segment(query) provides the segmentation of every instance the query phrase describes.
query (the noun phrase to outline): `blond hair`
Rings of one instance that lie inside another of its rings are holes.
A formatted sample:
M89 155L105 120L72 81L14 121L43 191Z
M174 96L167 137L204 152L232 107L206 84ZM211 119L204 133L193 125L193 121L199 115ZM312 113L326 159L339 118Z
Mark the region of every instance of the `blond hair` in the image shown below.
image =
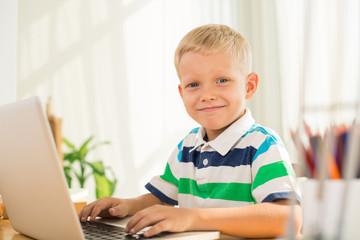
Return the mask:
M177 73L180 79L179 64L182 56L188 52L198 52L205 55L210 55L222 52L229 54L229 56L238 61L240 67L242 72L247 75L251 72L252 58L250 45L243 36L231 28L225 25L213 24L208 24L196 28L192 30L183 37L178 46L175 52L174 62Z

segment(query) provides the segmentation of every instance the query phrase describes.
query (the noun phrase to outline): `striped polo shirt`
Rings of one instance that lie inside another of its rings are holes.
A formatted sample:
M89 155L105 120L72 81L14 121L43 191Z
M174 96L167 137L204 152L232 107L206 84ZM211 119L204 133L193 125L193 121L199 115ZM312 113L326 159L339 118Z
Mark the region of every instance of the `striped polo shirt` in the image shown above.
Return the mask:
M270 129L256 124L248 108L245 114L230 126L215 139L211 141L206 141L205 128L195 128L179 143L169 158L163 175L153 177L145 187L154 195L164 202L173 205L186 208L235 207L251 205L264 202L271 202L277 199L288 199L294 196L301 202L300 192L296 182L296 177L291 165L288 154L278 135Z

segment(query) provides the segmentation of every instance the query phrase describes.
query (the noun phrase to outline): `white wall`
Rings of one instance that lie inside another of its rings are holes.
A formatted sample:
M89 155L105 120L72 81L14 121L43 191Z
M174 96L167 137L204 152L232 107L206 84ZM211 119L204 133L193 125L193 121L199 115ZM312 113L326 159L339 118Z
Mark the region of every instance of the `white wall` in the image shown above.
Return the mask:
M128 0L124 1L102 0L51 0L18 0L18 15L18 82L17 91L19 99L34 95L38 95L44 104L51 95L53 114L63 119L62 135L77 146L90 136L94 136L94 142L109 140L111 145L101 146L89 155L88 161L101 160L113 169L118 179L115 195L123 197L134 196L146 191L144 186L152 176L162 173L169 155L186 133L198 126L185 112L177 87L179 83L173 64L173 55L176 47L182 36L192 28L211 22L231 25L235 22L229 14L237 1L209 0L196 1L190 0ZM90 196L93 196L90 179L88 183ZM184 18L184 11L189 15ZM64 145L63 151L68 151Z
M17 62L16 64L17 54L17 5L18 7L17 0L0 0L0 29L1 33L0 42L0 105L16 100L16 70Z

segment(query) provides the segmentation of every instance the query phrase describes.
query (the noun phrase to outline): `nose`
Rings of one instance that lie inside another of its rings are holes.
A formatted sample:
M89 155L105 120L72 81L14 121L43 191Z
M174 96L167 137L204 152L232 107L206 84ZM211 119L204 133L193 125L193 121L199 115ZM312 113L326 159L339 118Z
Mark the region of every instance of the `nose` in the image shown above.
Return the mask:
M201 102L212 101L217 99L217 95L216 90L214 87L210 86L204 86L201 92L200 102L201 100Z

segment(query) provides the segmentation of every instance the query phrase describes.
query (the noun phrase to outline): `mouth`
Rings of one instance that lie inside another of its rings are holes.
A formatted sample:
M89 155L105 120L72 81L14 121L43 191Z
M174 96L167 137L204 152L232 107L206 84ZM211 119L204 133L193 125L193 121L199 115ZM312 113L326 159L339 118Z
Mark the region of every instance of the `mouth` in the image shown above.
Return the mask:
M226 106L211 106L209 107L199 108L198 111L203 112L212 112L220 109Z

